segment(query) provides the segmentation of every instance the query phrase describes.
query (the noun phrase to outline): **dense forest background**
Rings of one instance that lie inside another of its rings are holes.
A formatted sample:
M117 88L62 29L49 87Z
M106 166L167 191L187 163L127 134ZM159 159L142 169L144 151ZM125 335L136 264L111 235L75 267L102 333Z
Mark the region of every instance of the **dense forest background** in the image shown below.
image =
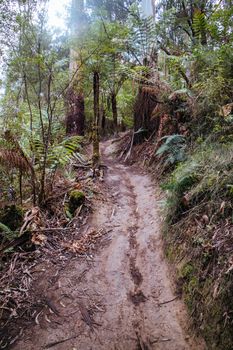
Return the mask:
M164 227L165 247L168 258L177 263L179 292L184 296L196 327L213 349L232 349L232 311L233 262L232 257L233 141L233 4L231 0L214 1L192 0L133 1L129 0L74 0L67 4L66 30L55 29L48 25L48 0L2 0L0 4L1 82L0 116L1 130L0 148L1 242L1 253L5 260L1 267L10 259L16 240L23 236L22 227L25 213L32 208L48 209L50 199L56 193L58 182L64 182L69 187L74 177L74 170L70 165L74 160L84 166L90 165L93 177L100 175L102 166L99 145L100 140L113 135L120 135L118 156L123 160L130 162L136 161L150 170L167 194L164 202L166 221ZM92 159L88 162L83 153L86 143L93 144ZM72 210L66 207L64 216L72 217Z

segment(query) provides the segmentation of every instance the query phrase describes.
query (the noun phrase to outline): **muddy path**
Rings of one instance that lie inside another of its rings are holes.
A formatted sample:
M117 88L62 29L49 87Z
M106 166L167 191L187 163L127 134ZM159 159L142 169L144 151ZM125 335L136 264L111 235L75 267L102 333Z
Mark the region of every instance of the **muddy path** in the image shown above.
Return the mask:
M173 350L205 349L185 332L183 327L186 322L186 316L182 302L176 298L172 289L167 265L163 257L162 244L160 233L160 217L158 199L149 176L140 171L112 161L113 144L109 141L102 144L102 150L104 161L108 167L105 179L106 202L101 203L96 202L95 209L89 225L97 229L106 228L108 232L95 255L82 260L74 260L63 270L58 279L48 291L49 297L53 304L39 315L34 325L29 327L27 332L14 348L18 350L41 349L70 350L123 350L127 349L132 350L140 349Z

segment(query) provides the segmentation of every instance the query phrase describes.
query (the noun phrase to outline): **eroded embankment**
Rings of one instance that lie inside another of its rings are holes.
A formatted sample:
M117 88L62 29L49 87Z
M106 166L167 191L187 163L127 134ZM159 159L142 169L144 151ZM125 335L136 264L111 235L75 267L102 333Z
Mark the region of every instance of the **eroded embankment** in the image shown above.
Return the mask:
M232 330L233 320L233 300L232 296L233 284L233 261L232 257L233 249L232 200L232 178L233 170L232 165L233 158L232 145L216 144L200 145L190 154L185 162L179 164L173 172L164 187L170 191L167 202L167 225L165 239L167 243L166 252L168 257L177 268L178 284L180 291L187 305L194 324L199 333L206 339L208 348L219 350L233 350L233 334Z

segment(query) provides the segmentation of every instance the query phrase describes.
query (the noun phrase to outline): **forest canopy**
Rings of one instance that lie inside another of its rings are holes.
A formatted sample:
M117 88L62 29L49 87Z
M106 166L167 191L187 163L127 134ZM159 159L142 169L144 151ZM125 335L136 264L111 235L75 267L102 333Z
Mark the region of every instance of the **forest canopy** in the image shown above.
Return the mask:
M28 212L46 223L36 226L36 230L48 228L52 220L56 221L55 229L66 229L73 225L75 219L85 207L85 202L91 191L82 181L91 180L93 186L102 181L105 167L100 145L108 138L117 138L116 162L134 163L147 169L164 190L164 233L166 255L177 265L179 285L196 327L213 349L232 349L233 340L232 331L232 204L233 94L233 1L229 0L63 0L58 6L54 0L0 0L0 123L1 127L0 148L0 252L4 256L1 268L11 261L11 253L20 252L22 240L30 241L33 247L41 244L43 235L29 240L31 232L25 222Z

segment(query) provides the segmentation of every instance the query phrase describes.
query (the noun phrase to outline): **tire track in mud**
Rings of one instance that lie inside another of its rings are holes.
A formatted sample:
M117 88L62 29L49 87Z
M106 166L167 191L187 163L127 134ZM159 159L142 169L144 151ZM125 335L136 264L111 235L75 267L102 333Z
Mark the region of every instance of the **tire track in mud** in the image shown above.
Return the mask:
M127 176L126 186L129 190L131 194L131 205L132 211L134 218L134 224L127 229L129 245L129 269L131 278L134 284L133 290L130 291L128 296L130 301L133 303L134 311L134 316L132 320L132 326L136 335L137 339L137 343L136 348L139 349L150 350L151 348L145 336L145 326L143 321L144 317L143 312L143 308L140 308L140 305L149 299L145 296L141 287L143 282L143 276L137 264L137 259L140 247L140 246L137 240L137 236L139 233L139 223L140 217L138 212L137 201L137 197L135 193L134 188L130 181L130 177Z
M136 195L134 192L134 189L132 185L129 185L130 181L130 177L127 177L127 189L131 192L132 204L132 209L134 217L134 225L127 229L129 244L129 267L130 275L134 284L134 289L129 292L129 298L136 307L141 303L146 301L146 298L142 291L140 287L143 281L143 277L136 263L138 252L139 244L138 244L136 235L139 228L138 224L139 220L139 215L137 210Z
M187 321L182 302L176 299L171 303L160 306L160 303L175 298L168 276L169 272L163 257L160 233L160 221L157 201L153 186L149 177L139 171L118 163L112 159L113 147L110 140L102 144L102 149L104 162L108 167L105 180L106 190L106 202L97 202L92 218L88 224L98 229L104 227L111 228L111 233L107 241L89 261L73 261L60 278L57 285L53 286L54 298L58 299L63 295L69 296L72 301L72 312L80 303L97 326L92 329L83 321L82 315L78 312L65 319L58 318L54 324L45 324L43 329L37 325L31 326L25 339L21 340L14 349L19 350L41 350L49 343L62 339L69 339L72 334L79 334L78 339L72 339L55 347L54 350L139 350L204 350L203 346L196 342L187 340L187 334L182 327ZM83 276L80 282L76 283L78 275ZM82 271L87 271L84 276Z

